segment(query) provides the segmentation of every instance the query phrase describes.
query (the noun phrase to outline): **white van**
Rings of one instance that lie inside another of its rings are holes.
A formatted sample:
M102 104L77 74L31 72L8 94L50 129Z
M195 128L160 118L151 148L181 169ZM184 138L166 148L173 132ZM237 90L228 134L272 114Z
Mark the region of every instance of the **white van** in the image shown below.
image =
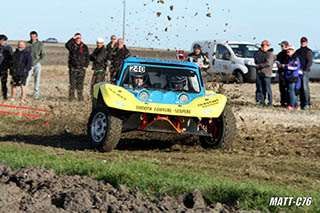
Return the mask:
M256 71L253 57L255 52L260 48L256 44L248 42L231 41L221 40L207 40L205 41L197 41L193 43L191 47L191 51L193 51L193 47L196 43L200 45L203 53L207 52L209 57L210 65L211 66L209 71L217 73L221 72L233 74L238 78L240 83L247 82L256 82ZM275 78L276 76L277 67L274 63L273 69L273 73L272 77Z

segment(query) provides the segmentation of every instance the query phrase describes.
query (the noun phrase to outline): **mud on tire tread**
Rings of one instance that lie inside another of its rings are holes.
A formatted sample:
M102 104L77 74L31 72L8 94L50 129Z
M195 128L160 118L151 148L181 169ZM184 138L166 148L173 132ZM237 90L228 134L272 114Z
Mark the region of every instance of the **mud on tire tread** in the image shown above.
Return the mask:
M100 148L98 149L101 151L109 152L113 150L117 145L121 137L122 124L122 120L113 116L110 116L109 120L110 124L110 128L108 136L107 134L107 139L105 140L104 145ZM108 141L108 143L105 142Z
M223 134L221 138L218 143L219 144L211 145L207 143L205 138L202 138L200 137L201 146L204 148L212 148L227 149L231 147L233 143L234 139L236 135L236 120L234 115L230 107L226 106L222 115L220 116L223 116L222 121L224 123L223 130Z
M88 135L90 139L91 143L92 146L102 152L111 152L117 145L121 137L122 127L122 120L118 118L111 115L105 107L97 107L91 114L89 119L88 126ZM107 117L108 121L107 128L107 134L99 144L95 144L92 141L90 133L91 129L91 123L94 116L95 112L104 112Z
M235 75L238 80L239 85L240 84L244 83L244 77L241 71L236 71Z
M225 127L224 134L224 135L220 144L220 148L222 149L226 149L231 147L233 143L234 139L236 135L236 120L234 115L230 107L226 106L223 114L225 124L224 129Z

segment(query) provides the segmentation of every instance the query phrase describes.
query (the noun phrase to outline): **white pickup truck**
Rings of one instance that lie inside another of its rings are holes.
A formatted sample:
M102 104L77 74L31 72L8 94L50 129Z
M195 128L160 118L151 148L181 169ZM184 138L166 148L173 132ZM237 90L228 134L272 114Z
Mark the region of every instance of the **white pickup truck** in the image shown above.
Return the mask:
M228 73L235 75L238 79L240 83L247 82L256 82L256 70L253 57L255 52L260 48L256 44L248 42L231 41L221 40L207 40L205 41L195 41L190 48L192 52L194 44L198 44L201 46L204 53L208 53L210 64L211 66L209 71L212 72L217 73L221 72ZM273 72L272 77L274 81L277 77L277 67L275 63L273 66Z

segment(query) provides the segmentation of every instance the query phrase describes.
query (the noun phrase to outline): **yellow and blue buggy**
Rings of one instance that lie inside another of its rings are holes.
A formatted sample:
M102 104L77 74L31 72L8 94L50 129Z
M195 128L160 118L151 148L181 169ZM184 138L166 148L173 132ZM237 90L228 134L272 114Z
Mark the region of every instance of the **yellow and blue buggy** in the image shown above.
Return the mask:
M232 145L236 132L235 118L230 108L226 106L228 100L225 96L206 90L201 75L199 67L195 63L157 59L152 59L131 57L125 60L115 79L110 83L99 83L94 86L93 105L92 112L89 119L88 126L88 133L92 146L102 151L111 151L116 147L121 137L121 133L132 131L147 131L167 133L186 134L199 136L201 145L205 148L228 148Z

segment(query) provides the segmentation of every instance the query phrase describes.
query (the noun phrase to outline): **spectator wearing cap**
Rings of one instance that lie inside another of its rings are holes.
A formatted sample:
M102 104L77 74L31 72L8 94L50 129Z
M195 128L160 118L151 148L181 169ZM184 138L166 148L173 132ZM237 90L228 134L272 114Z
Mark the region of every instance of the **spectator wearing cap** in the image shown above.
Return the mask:
M106 45L106 62L107 66L106 69L107 69L106 73L107 77L107 81L111 81L110 73L113 73L113 66L112 68L113 59L116 53L117 53L118 47L117 40L115 35L112 35L111 38L110 42Z
M309 83L310 69L312 65L312 59L313 57L312 50L307 47L308 41L307 37L302 37L300 40L301 46L296 52L295 54L299 57L304 76L300 94L300 100L302 109L309 109L310 107L310 96Z
M196 63L199 67L203 78L205 78L210 67L210 65L208 57L202 52L201 47L199 44L195 44L193 47L193 52L188 55L187 60L188 61Z
M256 66L257 71L256 92L256 97L257 105L261 106L265 106L265 103L266 93L268 93L268 105L266 106L272 106L272 96L271 83L272 69L275 57L271 51L269 51L270 47L270 43L268 41L264 40L261 44L261 48L254 54L254 59Z
M43 43L38 40L38 34L36 31L32 31L31 33L30 31L30 39L27 43L27 48L30 52L32 57L32 68L30 71L26 80L26 91L28 88L29 82L33 74L34 76L34 99L39 99L40 76L41 72L41 66L45 61L46 56L46 52Z
M300 92L301 85L303 80L303 73L301 69L301 66L299 57L295 54L294 53L295 48L291 45L287 45L286 51L288 56L288 63L286 64L282 64L281 66L284 70L284 75L286 82L288 86L289 95L289 99L287 108L291 110L292 109L300 109L300 105L299 107L298 102L297 96Z
M68 59L69 75L70 86L69 91L69 101L70 101L74 100L75 92L77 89L78 101L84 101L83 94L84 82L86 70L88 66L89 62L89 51L87 45L85 45L82 41L82 37L80 33L76 33L65 45L69 52L69 61Z
M93 86L97 83L106 81L105 80L106 70L105 68L106 50L104 46L104 42L103 38L98 38L96 42L97 43L97 47L96 48L90 56L90 61L94 62L93 63L92 69L94 73L92 77L91 84L91 96L93 96Z
M12 84L12 94L11 101L15 101L17 91L16 87L21 87L21 102L24 103L25 101L26 91L25 84L26 86L26 81L28 74L32 68L32 56L30 52L26 47L26 43L23 41L19 41L18 43L18 47L14 53L13 56L12 66L10 68L10 74L12 77L11 86Z
M13 51L12 53L12 48L8 45L7 40L8 39L6 35L1 34L0 37L0 72L1 82L2 96L4 100L7 100L7 96L8 90L7 85L8 73L8 69L10 68L12 61L12 57Z
M276 59L279 63L278 64L279 84L280 98L280 102L282 107L287 107L289 103L288 97L289 97L287 84L284 75L284 71L286 71L282 67L283 64L288 64L289 60L289 57L286 49L289 44L287 41L282 41L282 42L278 44L281 46L281 52L278 53Z

